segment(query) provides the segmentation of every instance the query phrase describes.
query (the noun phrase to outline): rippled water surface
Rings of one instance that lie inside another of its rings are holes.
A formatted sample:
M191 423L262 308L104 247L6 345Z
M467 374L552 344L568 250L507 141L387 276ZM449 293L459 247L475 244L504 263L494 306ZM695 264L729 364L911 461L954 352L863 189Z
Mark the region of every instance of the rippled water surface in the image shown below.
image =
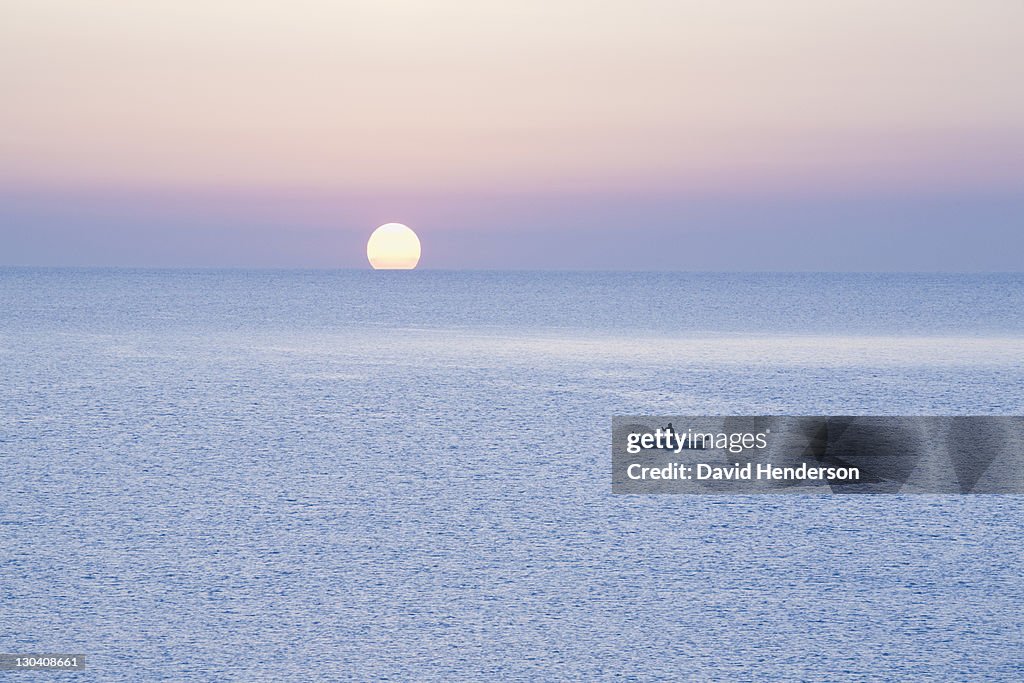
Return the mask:
M1024 275L761 275L0 270L0 652L87 652L89 669L75 680L704 680L862 679L1013 680L1024 677L1024 498L1011 496L743 497L613 497L610 492L610 416L617 414L1019 414L1024 411Z

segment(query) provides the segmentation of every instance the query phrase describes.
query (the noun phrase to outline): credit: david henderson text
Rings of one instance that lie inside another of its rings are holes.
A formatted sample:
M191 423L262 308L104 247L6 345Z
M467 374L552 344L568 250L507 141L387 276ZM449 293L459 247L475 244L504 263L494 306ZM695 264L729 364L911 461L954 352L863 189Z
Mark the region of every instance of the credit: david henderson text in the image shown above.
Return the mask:
M741 464L736 462L733 466L720 466L701 463L691 465L673 463L659 467L645 467L638 463L633 463L627 469L627 477L632 480L688 480L711 481L747 481L760 480L783 481L859 481L861 477L859 467L815 467L805 464L795 467L777 467L767 463L756 464L752 463Z

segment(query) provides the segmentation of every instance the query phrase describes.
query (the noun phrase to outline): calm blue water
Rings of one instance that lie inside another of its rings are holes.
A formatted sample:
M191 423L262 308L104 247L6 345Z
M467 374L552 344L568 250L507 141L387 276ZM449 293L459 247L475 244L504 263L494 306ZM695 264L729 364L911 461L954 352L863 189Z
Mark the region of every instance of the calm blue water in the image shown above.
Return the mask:
M610 417L615 414L1018 414L1024 411L1024 276L761 275L0 270L0 652L87 652L90 669L75 680L728 680L853 679L1018 680L1024 677L1024 497L613 497L610 492Z

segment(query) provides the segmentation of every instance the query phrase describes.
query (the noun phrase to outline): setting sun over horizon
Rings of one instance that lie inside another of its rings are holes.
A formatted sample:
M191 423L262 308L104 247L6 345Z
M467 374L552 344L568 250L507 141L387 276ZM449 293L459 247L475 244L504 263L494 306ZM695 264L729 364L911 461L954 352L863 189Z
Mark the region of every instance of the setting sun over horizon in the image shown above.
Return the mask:
M417 234L409 227L400 223L388 223L378 227L371 235L367 244L367 257L374 270L411 270L416 268L421 255L421 245Z

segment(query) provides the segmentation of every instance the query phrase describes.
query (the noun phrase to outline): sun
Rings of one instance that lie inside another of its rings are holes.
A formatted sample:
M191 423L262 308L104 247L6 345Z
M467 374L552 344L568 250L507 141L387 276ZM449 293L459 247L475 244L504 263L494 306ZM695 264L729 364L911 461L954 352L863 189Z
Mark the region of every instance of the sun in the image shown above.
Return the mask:
M420 242L415 232L405 225L398 223L387 223L377 228L371 235L367 244L367 257L374 270L389 269L401 269L406 270L415 268L421 256L421 249Z

